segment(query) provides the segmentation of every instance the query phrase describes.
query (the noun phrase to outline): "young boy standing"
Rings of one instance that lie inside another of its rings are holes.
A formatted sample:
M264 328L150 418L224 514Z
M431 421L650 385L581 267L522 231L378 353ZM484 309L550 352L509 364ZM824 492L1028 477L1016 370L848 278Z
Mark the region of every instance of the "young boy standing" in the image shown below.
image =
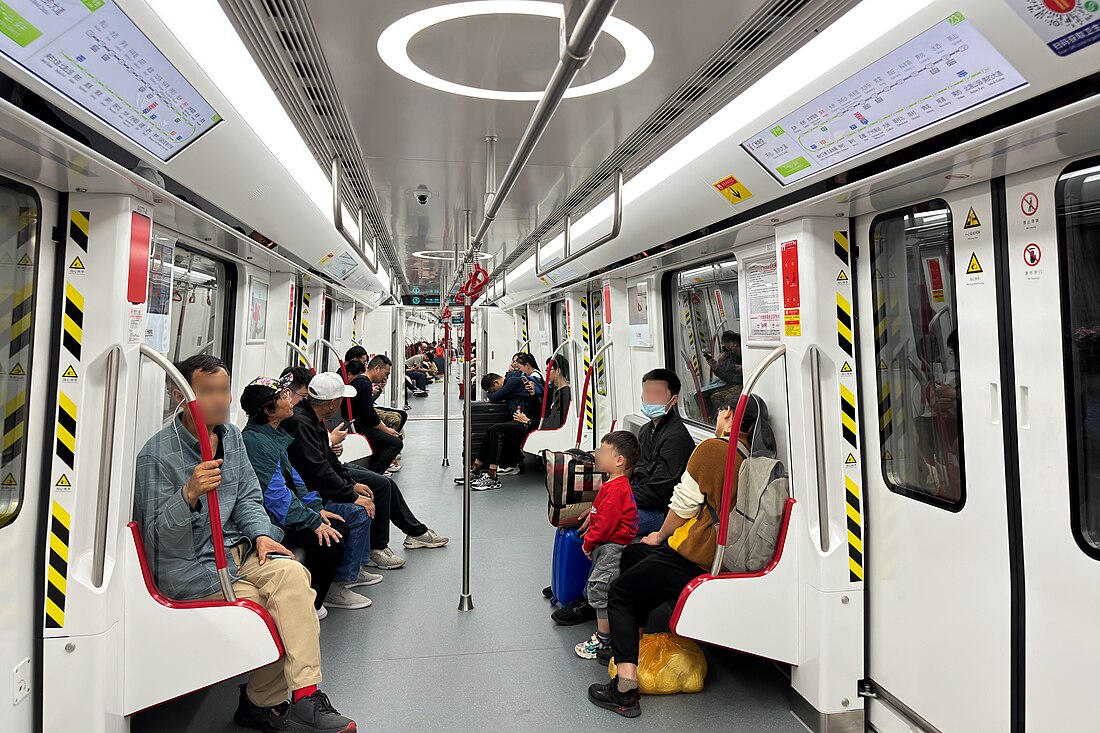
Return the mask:
M581 658L607 661L610 657L610 627L607 610L609 586L620 574L620 557L625 546L630 545L638 530L638 511L630 484L626 474L634 465L640 456L640 446L636 437L629 431L613 431L603 436L600 447L595 451L595 469L607 475L597 495L587 520L588 526L583 539L583 551L593 562L587 585L587 598L597 615L597 632L588 639L576 645L575 651Z

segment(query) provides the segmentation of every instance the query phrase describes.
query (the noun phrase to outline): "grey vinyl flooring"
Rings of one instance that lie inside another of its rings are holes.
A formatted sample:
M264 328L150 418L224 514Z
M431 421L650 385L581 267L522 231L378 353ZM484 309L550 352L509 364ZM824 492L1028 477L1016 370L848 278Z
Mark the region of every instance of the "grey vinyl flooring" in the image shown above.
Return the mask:
M540 472L529 461L527 474L503 478L504 490L473 493L470 542L473 612L459 613L462 558L462 490L451 481L461 470L461 421L450 422L450 468L442 467L442 420L412 421L407 427L402 470L394 476L417 517L452 540L446 548L405 551L401 546L404 536L394 527L390 546L409 561L403 569L386 571L383 583L363 590L375 602L369 609L350 611L332 610L322 623L323 687L340 711L356 719L360 731L506 731L529 730L654 731L719 729L741 733L803 733L806 729L787 711L787 680L769 661L706 646L709 670L703 693L642 698L643 716L630 721L590 705L585 693L588 684L607 680L605 668L575 656L573 645L594 631L594 624L560 628L548 618L552 609L540 592L548 584L553 533L545 515L545 492ZM241 678L162 705L135 717L131 729L137 733L240 732L231 720ZM431 396L412 402L413 414L442 414L442 384L433 387ZM651 630L667 628L668 609L653 614ZM452 412L460 413L460 402L452 391Z

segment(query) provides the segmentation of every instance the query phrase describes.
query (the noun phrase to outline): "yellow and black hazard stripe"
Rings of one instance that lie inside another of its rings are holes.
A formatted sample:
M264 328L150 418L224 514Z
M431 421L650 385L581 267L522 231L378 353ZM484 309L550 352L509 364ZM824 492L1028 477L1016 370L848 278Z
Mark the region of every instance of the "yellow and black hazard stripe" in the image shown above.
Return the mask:
M593 349L597 351L602 348L604 344L603 317L603 307L602 296L596 294L593 298L594 325L593 323L594 343ZM606 356L602 354L596 359L595 380L599 388L599 393L604 396L607 391L606 384L605 361Z
M13 357L20 351L27 347L30 343L33 308L34 282L30 281L15 292L12 302L9 356Z
M65 299L63 315L63 329L62 340L64 346L76 360L80 360L82 351L84 312L85 301L83 295L68 281L65 286Z
M834 252L845 267L851 264L849 243L847 231L834 231Z
M521 341L524 345L524 350L528 353L530 353L529 335L529 316L528 307L524 306L520 313L521 319L521 328L520 335Z
M591 365L592 345L590 338L590 333L588 299L583 295L580 299L581 317L581 331L583 347L583 369L586 374ZM585 396L585 402L584 406L586 422L586 427L590 430L594 428L594 413L592 393L595 389L595 385L590 385L590 389Z
M836 308L838 341L839 345L848 357L854 357L852 305L841 293L836 292Z
M851 449L858 449L857 438L858 434L856 404L855 394L842 383L840 387L841 419L842 436Z
M890 387L890 378L888 373L882 377L880 384L878 404L879 405L880 439L881 443L884 447L892 434L893 408Z
M69 552L71 516L57 501L52 501L49 543L49 559L47 569L47 583L45 605L45 626L49 629L60 629L64 627L65 619L65 604L67 589L67 573L69 561Z
M693 373L698 376L700 372L696 340L695 336L693 311L691 302L693 295L689 292L681 296L684 312L685 324L687 331L687 343L691 345L689 352Z
M302 296L301 323L300 321L299 341L300 345L303 349L308 348L309 340L309 324L310 296L309 292L303 289ZM300 365L306 365L306 359L299 353L299 361Z
M864 580L861 502L859 484L850 476L846 476L845 480L846 490L846 518L848 533L849 563L850 582L858 582Z
M4 406L4 412L2 446L2 456L0 456L0 464L7 466L13 462L17 456L21 455L25 431L26 389L20 389L10 398Z
M77 419L77 404L63 391L59 391L56 448L56 455L64 461L71 469L75 467L75 456L78 420Z
M88 253L90 221L90 212L73 210L70 215L69 237L86 253Z

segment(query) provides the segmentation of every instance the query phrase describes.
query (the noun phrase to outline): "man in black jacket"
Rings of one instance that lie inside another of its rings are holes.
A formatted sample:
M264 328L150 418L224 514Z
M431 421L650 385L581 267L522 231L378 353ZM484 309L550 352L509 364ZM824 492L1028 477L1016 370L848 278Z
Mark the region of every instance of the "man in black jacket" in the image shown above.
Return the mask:
M695 444L676 408L681 388L681 381L673 371L661 367L646 373L642 379L642 399L641 412L650 421L640 429L639 438L641 457L635 464L630 480L639 515L638 536L642 537L660 529L667 513L673 490L682 477ZM560 625L575 625L595 618L595 611L582 596L576 601L552 613L553 620Z
M326 501L359 503L366 496L371 502L371 546L369 566L395 570L405 565L405 559L389 549L389 527L391 522L407 534L403 546L407 549L444 547L449 541L416 519L396 484L389 478L361 467L341 462L332 448L328 431L324 421L335 415L351 389L345 387L339 375L329 372L312 376L307 385L303 381L310 376L307 369L293 367L284 370L283 376L292 375L291 391L304 396L296 406L294 415L281 426L296 439L287 449L292 464L310 489L316 491Z
M384 355L378 354L365 365L359 358L345 362L350 387L357 393L341 405L343 417L352 423L357 433L365 437L373 450L366 467L373 472L383 474L390 469L397 456L401 453L404 444L399 432L383 423L374 406L375 396L375 385L384 383L389 378L392 367L392 361ZM347 413L350 400L351 416Z

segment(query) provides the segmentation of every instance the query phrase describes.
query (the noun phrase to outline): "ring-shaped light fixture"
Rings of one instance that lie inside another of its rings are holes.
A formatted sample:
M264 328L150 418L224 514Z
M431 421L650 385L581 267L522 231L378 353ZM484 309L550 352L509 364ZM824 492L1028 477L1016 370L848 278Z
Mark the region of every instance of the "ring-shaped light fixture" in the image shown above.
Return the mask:
M448 250L423 250L423 251L411 253L413 257L430 260L434 260L452 262L454 261L454 251ZM478 258L484 260L492 259L493 255L483 252L478 252Z
M563 8L561 3L530 0L477 0L432 7L409 15L393 23L379 37L377 48L381 59L395 71L408 79L437 90L465 96L504 101L540 101L544 91L519 92L485 89L463 85L437 77L421 68L408 56L408 44L415 35L432 26L455 19L486 15L509 14L562 18ZM570 98L600 93L628 83L643 73L652 63L654 52L652 44L646 35L632 25L614 17L607 17L602 30L620 42L625 52L625 58L619 68L604 78L568 89L564 96Z

